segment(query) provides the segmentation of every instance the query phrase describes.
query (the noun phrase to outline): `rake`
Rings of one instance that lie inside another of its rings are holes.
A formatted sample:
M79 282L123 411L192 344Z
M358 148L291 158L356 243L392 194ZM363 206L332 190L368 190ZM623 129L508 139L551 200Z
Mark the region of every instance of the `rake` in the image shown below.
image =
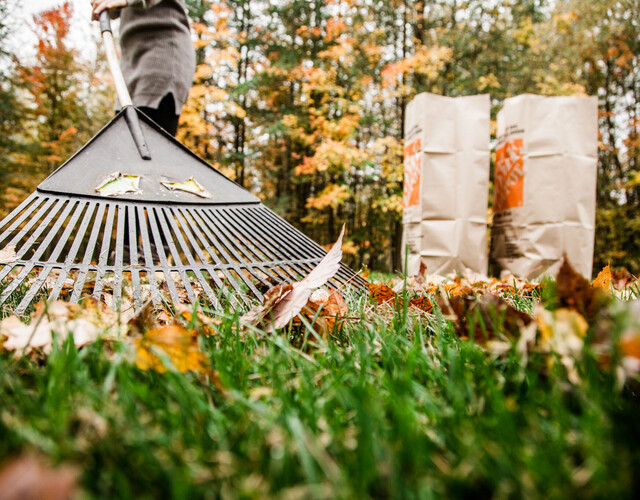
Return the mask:
M326 254L325 250L261 203L259 199L214 169L133 106L118 64L108 14L104 11L100 18L103 40L122 110L86 144L38 186L36 190L0 223L0 305L11 300L16 314L23 314L35 298L63 299L75 302L88 293L99 299L110 293L115 304L121 304L123 293L137 311L149 299L159 306L167 296L174 303L208 300L215 307L219 307L223 296L234 306L252 295L261 300L264 291L277 284L298 281L311 271ZM363 287L365 282L348 267L342 266L329 285Z

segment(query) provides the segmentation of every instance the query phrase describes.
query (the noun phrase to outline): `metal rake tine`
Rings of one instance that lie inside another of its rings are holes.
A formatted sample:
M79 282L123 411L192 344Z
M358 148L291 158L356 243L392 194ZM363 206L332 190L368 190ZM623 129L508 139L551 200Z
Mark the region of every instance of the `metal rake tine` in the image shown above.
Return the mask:
M13 232L47 200L50 204L54 201L35 195L37 194L33 194L26 199L15 209L2 220L0 226L11 220L15 213L20 213L19 217L0 235L0 241L4 241L7 236ZM30 211L25 211L26 207L30 207ZM33 202L34 206L30 206Z
M23 315L29 305L33 300L42 287L51 271L53 270L53 266L45 266L42 270L38 276L31 284L29 290L25 295L17 307L15 311L15 315Z
M238 263L243 261L241 256L237 254L226 235L226 231L215 227L211 227L207 220L212 221L210 217L214 212L211 210L198 210L197 212L200 217L200 221L203 229L206 234L212 242L218 241L222 245L216 248L227 261L229 265L220 269L227 278L231 280L232 285L240 294L241 291L232 278L225 270L228 268L234 269L240 278L256 296L261 296L260 292L256 289L252 282L244 276L241 270L241 264ZM232 251L233 257L230 256L228 250ZM216 236L213 232L218 229Z
M182 260L179 253L167 224L167 220L172 220L173 216L167 217L167 210L163 208L161 209L161 215L159 218L160 225L163 231L172 254L175 254L176 263L179 267L183 265ZM184 269L178 268L178 273L181 278L182 284L187 294L189 300L193 305L196 301L195 293L192 287L189 279ZM189 252L179 232L173 233L175 234L184 251L184 255L189 259Z
M203 221L208 228L210 223L211 226L210 230L215 230L219 236L220 239L223 243L233 254L236 259L241 262L243 259L238 253L238 251L244 253L247 249L242 245L235 245L231 243L233 236L228 233L227 226L221 218L223 214L211 212L206 214L209 221L203 220ZM277 274L271 275L267 272L266 274L276 281L280 282L282 277L278 278ZM258 296L259 292L253 288L251 288L252 292ZM245 265L249 266L255 262L251 261ZM264 284L269 285L270 284L263 281Z
M175 283L170 273L170 269L164 252L164 248L158 227L156 209L152 208L148 213L148 218L154 240L155 245L162 268L161 272L163 272L165 276L165 282L167 285L171 299L175 304L180 302L177 290L175 286Z
M147 276L151 290L151 298L154 305L156 307L160 306L161 300L159 289L156 281L155 270L151 250L151 244L148 231L148 213L142 206L137 206L136 209L137 219L139 220L140 234L142 245L142 249L145 262L145 267L148 269Z
M93 292L94 297L99 300L101 299L103 285L103 281L106 275L105 270L107 262L113 228L113 222L115 214L115 208L113 204L109 203L107 206L107 211L104 229L102 233L102 240L100 248L100 252L98 258L98 271L96 274L96 279Z

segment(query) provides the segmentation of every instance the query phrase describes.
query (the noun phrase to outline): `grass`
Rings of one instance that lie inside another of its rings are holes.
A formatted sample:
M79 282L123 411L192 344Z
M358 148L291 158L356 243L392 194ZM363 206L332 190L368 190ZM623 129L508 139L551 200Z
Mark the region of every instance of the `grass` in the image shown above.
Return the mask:
M577 367L583 382L570 385L562 364L533 353L525 364L515 348L502 356L490 355L474 343L460 339L449 322L437 313L428 319L398 309L390 319L373 312L364 313L362 299L351 315L362 319L349 321L340 334L323 340L310 334L292 344L286 335L237 334L238 316L227 312L216 336L200 338L201 346L220 380L193 373L158 373L139 370L132 361L131 347L123 343L95 344L77 350L70 339L38 363L0 353L0 459L10 459L27 450L45 455L54 463L74 463L82 472L80 483L85 498L467 498L635 498L640 455L639 400L631 388L619 389L614 374L598 365L587 345ZM513 297L510 301L525 311L532 308L532 298Z

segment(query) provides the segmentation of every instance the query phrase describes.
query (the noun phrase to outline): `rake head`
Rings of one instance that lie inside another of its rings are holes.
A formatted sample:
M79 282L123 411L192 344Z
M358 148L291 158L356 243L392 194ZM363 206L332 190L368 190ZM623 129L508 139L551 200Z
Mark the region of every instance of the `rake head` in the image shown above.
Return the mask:
M216 171L140 113L141 125L152 155L151 161L141 159L121 112L83 148L38 186L37 190L0 223L0 305L11 300L16 314L22 314L35 299L78 301L85 294L101 299L110 295L117 306L126 297L138 311L149 298L156 305L167 299L175 303L208 301L217 308L222 299L231 303L246 302L249 295L262 299L262 293L275 284L298 281L317 265L327 252L266 207L254 196ZM97 187L115 171L139 177L139 190L106 197L96 191ZM343 264L330 285L336 288L347 285L362 287L365 281ZM168 189L167 182L183 182L192 176L210 197L204 198L190 192Z

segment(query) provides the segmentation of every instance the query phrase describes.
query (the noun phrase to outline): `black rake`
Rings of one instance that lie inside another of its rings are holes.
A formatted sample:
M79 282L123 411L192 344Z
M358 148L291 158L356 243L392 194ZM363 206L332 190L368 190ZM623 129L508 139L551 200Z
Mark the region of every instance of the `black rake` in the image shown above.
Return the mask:
M137 311L149 299L159 306L166 296L174 303L208 300L216 308L223 296L233 305L252 295L261 300L264 291L277 284L298 281L311 271L326 254L325 250L261 203L259 199L217 171L177 141L132 105L118 65L107 15L100 18L108 58L122 110L84 146L38 186L36 190L0 223L0 305L10 300L16 303L14 313L23 314L35 298L78 300L86 294L99 298L111 293L115 304L120 304L125 293ZM366 281L342 264L329 286L362 288ZM116 187L110 196L96 189L105 184ZM124 181L132 179L138 183L125 192Z

